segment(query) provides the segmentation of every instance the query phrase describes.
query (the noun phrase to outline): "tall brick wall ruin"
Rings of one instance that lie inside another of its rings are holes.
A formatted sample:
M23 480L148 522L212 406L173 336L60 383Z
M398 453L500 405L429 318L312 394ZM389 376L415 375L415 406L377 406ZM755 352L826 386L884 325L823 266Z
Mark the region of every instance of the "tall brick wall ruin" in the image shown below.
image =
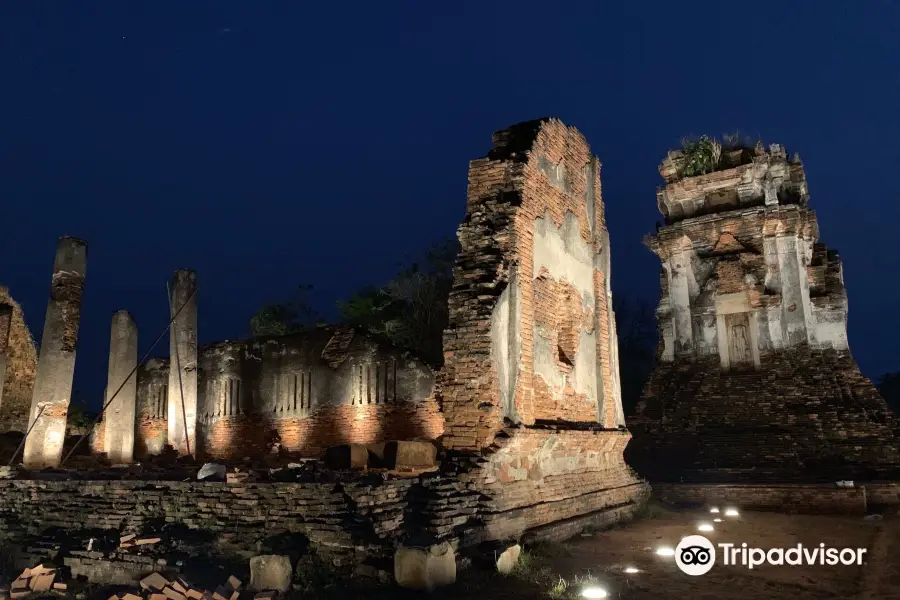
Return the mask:
M630 438L622 414L609 283L609 250L599 178L600 165L582 135L554 118L523 123L494 134L492 151L470 164L467 215L458 232L462 248L455 267L450 304L450 324L444 336L445 366L437 377L446 422L443 446L451 451L446 462L476 501L483 535L490 539L514 537L527 529L590 512L640 504L647 489L623 462L623 451ZM467 523L467 517L450 518L438 509L439 519L427 530L438 536L451 536Z
M328 446L346 443L373 443L393 439L437 439L443 431L443 420L432 392L434 376L427 366L405 353L348 328L321 328L292 336L210 344L198 348L198 438L200 453L205 458L236 459L265 455L278 448L310 457L320 456ZM136 455L160 454L167 442L169 360L154 359L139 367L137 379ZM92 441L96 452L102 448L102 425Z
M808 206L807 181L798 157L789 160L783 147L774 143L767 152L761 147L731 152L733 163L714 173L692 177L680 177L681 152L672 152L659 168L667 183L658 191L658 204L667 224L646 242L662 261L658 364L649 381L637 416L628 420L636 437L628 452L629 462L656 481L834 481L838 479L876 479L894 476L899 459L895 417L852 358L847 340L847 300L840 257L819 241L816 215Z
M28 419L37 366L37 354L35 342L24 320L23 311L17 302L11 297L7 288L0 286L0 305L4 304L12 307L12 316L8 333L8 343L5 347L6 361L6 369L0 396L0 433L11 431L22 432L27 429Z

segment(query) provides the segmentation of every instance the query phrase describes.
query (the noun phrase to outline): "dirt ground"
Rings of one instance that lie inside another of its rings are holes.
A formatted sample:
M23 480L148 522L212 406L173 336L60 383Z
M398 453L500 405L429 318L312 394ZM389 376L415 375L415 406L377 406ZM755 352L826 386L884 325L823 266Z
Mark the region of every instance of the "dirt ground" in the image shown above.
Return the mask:
M375 588L335 579L328 569L314 566L296 573L297 587L282 600L420 599L443 600L573 600L581 597L585 586L601 586L612 600L761 600L900 599L900 517L887 513L882 520L867 520L860 517L833 517L744 512L735 518L696 512L672 511L654 505L644 518L612 530L586 533L565 543L525 546L519 563L511 575L501 575L490 569L472 567L460 572L456 584L425 594L390 586ZM692 577L679 571L674 558L655 554L660 546L676 547L683 536L702 534L715 544L730 543L763 549L796 547L798 543L809 549L820 547L866 549L863 565L759 566L749 570L747 566L722 564L721 552L717 549L715 566L706 574ZM94 588L81 597L107 599L110 594L108 589ZM701 533L696 527L702 522L713 524L714 531ZM625 573L626 566L640 570L636 573ZM719 523L712 523L715 516L724 519Z
M569 542L528 548L516 572L509 576L472 571L462 572L456 585L434 592L433 598L486 600L497 598L537 599L541 598L578 599L586 584L595 583L607 590L610 598L626 600L755 600L900 599L900 519L887 515L880 521L865 520L861 517L837 517L755 513L744 513L733 519L723 517L723 523L713 523L710 513L657 511L655 515L610 531L584 535ZM689 576L679 570L673 557L659 557L654 551L663 544L674 548L682 537L701 533L695 529L700 522L712 523L716 531L702 534L715 544L730 542L764 549L796 547L799 542L805 547L865 548L864 565L760 566L751 570L744 566L723 565L718 550L715 567L705 575ZM625 567L636 567L640 573L625 574Z

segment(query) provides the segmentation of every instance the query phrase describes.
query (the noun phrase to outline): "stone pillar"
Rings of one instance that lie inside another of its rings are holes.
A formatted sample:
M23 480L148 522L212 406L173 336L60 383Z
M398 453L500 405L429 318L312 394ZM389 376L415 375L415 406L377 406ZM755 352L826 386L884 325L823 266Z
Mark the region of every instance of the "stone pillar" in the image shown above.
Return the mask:
M690 290L694 277L692 269L692 251L679 251L672 254L665 265L669 276L669 291L675 339L675 355L694 350L692 321L691 316L691 297Z
M63 237L58 242L52 277L51 297L47 309L41 343L29 422L30 432L26 440L24 450L24 463L27 468L34 469L59 466L66 430L66 420L73 379L80 319L81 301L86 269L87 247L86 242L75 238Z
M784 234L776 236L776 244L780 265L782 304L782 313L781 317L782 331L785 346L789 347L809 342L809 332L807 326L807 303L804 296L808 297L808 284L805 265L803 265L799 255L799 242L796 234Z
M3 390L6 379L7 357L12 324L13 306L6 304L0 304L0 408L2 410Z
M181 455L190 454L196 456L196 434L198 387L197 358L197 327L196 272L189 270L178 270L172 278L170 303L172 316L184 306L172 325L170 339L170 359L168 393L168 441Z
M127 464L133 462L135 434L136 393L137 339L137 330L134 320L128 312L123 310L115 313L112 318L108 375L105 400L108 405L104 413L104 450L112 464Z

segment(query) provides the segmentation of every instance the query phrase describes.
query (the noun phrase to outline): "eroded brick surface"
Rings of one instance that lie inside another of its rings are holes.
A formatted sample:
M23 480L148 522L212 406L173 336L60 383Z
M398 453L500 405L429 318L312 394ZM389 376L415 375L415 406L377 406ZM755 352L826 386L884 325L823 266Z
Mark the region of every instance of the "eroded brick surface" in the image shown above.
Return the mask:
M0 286L0 303L13 307L5 340L9 343L5 348L6 365L5 376L0 384L3 388L0 403L0 433L8 431L26 431L28 422L28 418L37 365L36 346L25 322L22 310L5 287ZM0 331L0 339L4 335Z
M467 215L458 232L462 248L455 269L450 305L450 325L444 336L445 368L437 375L445 419L444 447L450 449L443 466L446 478L423 482L434 496L424 510L426 531L440 538L459 536L460 543L513 537L530 528L592 512L639 506L648 491L625 464L622 453L630 437L622 422L609 287L608 246L600 188L599 165L580 132L552 119L519 124L495 134L493 150L470 165Z
M443 432L444 421L433 391L434 374L424 363L384 343L348 328L323 328L293 336L211 344L199 347L197 444L202 457L225 459L257 458L270 452L274 444L286 451L312 457L321 456L327 446L346 443L370 443L398 439L437 439ZM169 360L156 358L139 367L137 375L136 457L162 453L166 444L169 413ZM96 453L102 451L104 423L95 429L92 445Z
M647 385L637 417L628 420L636 439L627 451L629 462L656 481L834 481L838 479L872 480L896 476L899 458L895 417L870 381L862 376L848 349L846 326L847 300L839 255L819 241L816 216L808 206L806 179L798 157L788 160L783 148L773 143L769 150L747 151L741 164L710 175L679 179L676 174L680 153L671 153L660 169L668 183L658 193L659 206L668 223L646 242L663 261L662 295L657 313L661 332L657 366Z

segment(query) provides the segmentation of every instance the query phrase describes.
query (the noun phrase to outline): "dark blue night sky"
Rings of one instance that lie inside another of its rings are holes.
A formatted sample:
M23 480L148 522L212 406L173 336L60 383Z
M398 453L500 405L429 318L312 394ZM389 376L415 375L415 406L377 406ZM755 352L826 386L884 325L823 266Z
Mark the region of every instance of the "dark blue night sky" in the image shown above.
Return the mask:
M287 296L300 284L314 284L317 304L326 310L361 285L381 282L394 274L397 263L452 232L464 214L467 162L488 152L492 131L522 120L554 115L583 130L603 165L604 196L613 245L613 292L656 302L660 263L640 242L654 227L658 162L686 134L741 132L799 151L807 169L812 205L818 212L823 240L842 253L849 296L851 348L869 377L900 368L898 289L900 201L897 182L900 153L900 4L889 0L794 0L742 2L460 2L178 2L2 2L0 10L0 280L22 304L33 333L39 339L49 290L55 240L66 233L89 241L89 259L76 382L82 398L97 406L105 383L110 314L119 308L133 311L145 350L167 323L165 282L177 267L198 270L201 342L247 336L249 318L261 304Z

